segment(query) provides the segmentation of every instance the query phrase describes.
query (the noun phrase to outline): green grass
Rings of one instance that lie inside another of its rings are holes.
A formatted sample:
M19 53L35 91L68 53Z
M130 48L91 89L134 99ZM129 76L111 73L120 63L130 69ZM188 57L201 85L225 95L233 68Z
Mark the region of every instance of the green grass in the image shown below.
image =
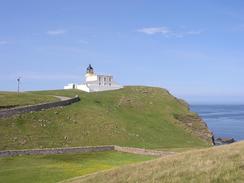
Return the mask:
M101 152L82 154L76 154L54 155L43 155L23 156L4 158L0 158L0 182L9 183L39 183L49 183L61 181L70 178L84 175L92 173L98 171L109 169L127 164L149 160L153 159L152 157L123 153L115 152L111 151L109 152Z
M85 177L80 177L65 181L67 183L125 183L123 182L132 183L150 183L154 182L167 183L190 183L188 182L197 183L244 183L244 142L234 143L234 144L211 148L206 148L202 150L195 150L166 157L154 160L118 168L110 171L98 172L98 173L89 175Z
M0 92L0 109L8 108L13 107L19 106L36 104L41 103L54 101L58 101L58 99L52 96L35 94L36 93L25 92L19 93L19 94L15 92Z
M203 147L209 146L208 142L204 141L194 134L197 128L207 130L201 123L197 122L193 123L194 128L193 132L187 128L175 118L176 114L180 116L188 115L193 117L196 115L189 111L187 105L183 102L170 95L166 90L158 88L148 87L126 87L120 90L94 93L87 93L76 90L61 90L32 92L33 94L43 96L55 95L72 97L79 94L81 101L65 107L25 114L5 119L0 119L0 149L17 149L32 148L55 147L77 146L110 145L112 144L124 146L139 147L159 149Z

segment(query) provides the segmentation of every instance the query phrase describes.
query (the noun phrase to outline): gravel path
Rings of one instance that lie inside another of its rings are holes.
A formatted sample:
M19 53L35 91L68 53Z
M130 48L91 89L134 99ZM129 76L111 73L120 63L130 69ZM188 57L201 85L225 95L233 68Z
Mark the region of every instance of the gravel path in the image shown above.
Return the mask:
M62 101L66 101L64 100L72 99L70 97L60 96L53 96L55 97L61 100Z

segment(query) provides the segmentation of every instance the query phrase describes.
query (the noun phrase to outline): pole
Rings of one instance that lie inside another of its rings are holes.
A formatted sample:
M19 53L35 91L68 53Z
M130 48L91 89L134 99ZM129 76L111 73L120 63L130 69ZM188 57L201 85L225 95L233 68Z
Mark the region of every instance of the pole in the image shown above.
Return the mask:
M18 85L18 89L17 90L19 96L20 88L20 79L22 77L17 78Z

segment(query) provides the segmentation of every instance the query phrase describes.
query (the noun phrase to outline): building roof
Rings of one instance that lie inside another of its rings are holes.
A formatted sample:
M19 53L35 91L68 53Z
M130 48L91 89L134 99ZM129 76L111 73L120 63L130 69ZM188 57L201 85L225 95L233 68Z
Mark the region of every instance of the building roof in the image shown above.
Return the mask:
M90 63L89 66L88 65L87 70L93 70L93 68Z

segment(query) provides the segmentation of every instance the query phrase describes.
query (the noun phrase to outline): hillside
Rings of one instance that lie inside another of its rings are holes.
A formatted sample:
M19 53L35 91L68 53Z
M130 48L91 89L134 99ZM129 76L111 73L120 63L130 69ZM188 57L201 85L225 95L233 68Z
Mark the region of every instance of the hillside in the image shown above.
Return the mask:
M22 92L18 94L17 92L0 92L0 110L3 109L20 106L29 105L35 104L48 102L53 101L58 101L58 99L53 96L44 95L34 94L36 93L24 92L22 94Z
M3 183L54 183L74 177L90 174L98 171L102 171L129 164L154 159L154 157L151 157L126 153L122 153L113 151L108 151L104 152L97 152L78 154L70 154L48 155L28 155L12 157L0 157L0 182Z
M114 144L124 146L141 147L159 149L164 148L180 148L203 147L209 146L211 142L211 134L198 116L188 110L186 103L169 94L166 90L159 88L133 86L114 91L94 93L87 93L76 90L65 90L47 91L31 92L35 95L47 96L51 95L70 96L80 95L80 102L65 107L30 113L4 119L0 119L0 149L15 149L34 148L55 147L74 146L101 145Z
M178 154L138 164L131 165L104 172L100 172L86 176L65 181L67 183L93 183L97 182L104 183L122 183L126 182L130 183L134 182L147 183L155 182L168 183L168 182L175 183L186 183L190 182L205 183L226 183L233 182L239 183L244 182L244 142L234 143L234 144L204 149L205 150L196 150Z

